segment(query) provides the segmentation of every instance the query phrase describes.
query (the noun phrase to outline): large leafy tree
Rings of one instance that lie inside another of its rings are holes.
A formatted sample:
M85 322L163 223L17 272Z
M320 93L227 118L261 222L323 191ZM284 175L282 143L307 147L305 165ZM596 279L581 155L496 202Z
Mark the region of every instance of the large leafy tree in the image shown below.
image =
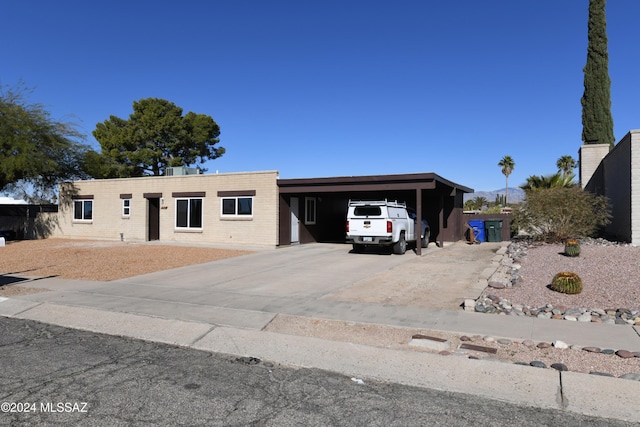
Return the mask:
M511 173L515 167L515 163L511 156L507 155L502 158L498 164L501 168L501 172L505 175L506 179L506 187L505 202L505 206L508 206L508 178Z
M58 182L87 177L83 170L84 157L89 147L83 143L84 137L76 128L74 124L54 120L42 104L28 102L28 95L32 92L21 83L14 87L0 86L0 190L12 192L20 192L22 197L32 202L50 201L54 197Z
M216 146L219 142L220 128L211 116L189 112L183 116L183 110L170 101L154 98L148 98L133 102L133 112L127 120L112 116L102 123L98 123L93 133L101 148L101 153L91 152L87 157L87 166L95 177L103 178L118 177L134 177L148 175L162 175L168 166L186 166L217 158L225 154L225 148Z
M607 0L589 0L587 61L584 70L584 92L581 100L582 108L582 122L583 126L582 141L586 144L609 144L612 148L614 144L613 123L611 108L610 88L611 83L608 71L608 59L605 6Z

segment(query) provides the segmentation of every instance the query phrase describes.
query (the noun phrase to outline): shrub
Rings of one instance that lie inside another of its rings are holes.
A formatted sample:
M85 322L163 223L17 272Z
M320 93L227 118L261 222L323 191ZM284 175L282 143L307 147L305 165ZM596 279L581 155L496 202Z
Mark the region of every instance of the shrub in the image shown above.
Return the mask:
M570 272L560 272L555 275L551 283L550 288L555 291L567 294L577 294L581 292L583 287L581 278L577 274Z
M514 225L532 235L535 239L553 242L561 242L572 237L584 237L595 236L599 230L610 222L610 214L605 197L592 194L577 187L570 188L548 188L526 191L526 199L520 208L514 212Z

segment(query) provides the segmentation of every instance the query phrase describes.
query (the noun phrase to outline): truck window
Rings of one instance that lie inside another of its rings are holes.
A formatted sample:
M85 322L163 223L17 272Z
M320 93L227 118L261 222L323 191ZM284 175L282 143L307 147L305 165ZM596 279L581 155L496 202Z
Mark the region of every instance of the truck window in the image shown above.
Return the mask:
M380 216L381 214L381 208L378 206L357 206L354 210L354 215L357 216Z

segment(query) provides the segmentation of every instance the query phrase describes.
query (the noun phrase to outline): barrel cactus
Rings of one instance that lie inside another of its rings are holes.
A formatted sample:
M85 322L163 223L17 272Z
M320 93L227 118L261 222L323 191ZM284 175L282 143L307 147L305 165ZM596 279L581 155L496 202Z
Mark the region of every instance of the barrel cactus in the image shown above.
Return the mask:
M551 283L550 288L555 291L567 294L577 294L581 292L583 287L582 281L580 277L576 274L571 272L560 272L555 275Z
M581 250L579 241L576 239L567 239L565 243L565 245L564 252L566 256L572 257L576 257L580 255Z

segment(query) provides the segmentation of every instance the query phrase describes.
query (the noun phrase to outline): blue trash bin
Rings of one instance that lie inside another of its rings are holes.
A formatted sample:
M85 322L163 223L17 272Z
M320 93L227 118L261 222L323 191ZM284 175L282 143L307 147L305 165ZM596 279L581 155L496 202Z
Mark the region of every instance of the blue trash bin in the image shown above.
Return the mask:
M485 225L484 220L470 220L468 225L472 228L474 235L475 240L479 242L484 242L486 241L485 232Z

